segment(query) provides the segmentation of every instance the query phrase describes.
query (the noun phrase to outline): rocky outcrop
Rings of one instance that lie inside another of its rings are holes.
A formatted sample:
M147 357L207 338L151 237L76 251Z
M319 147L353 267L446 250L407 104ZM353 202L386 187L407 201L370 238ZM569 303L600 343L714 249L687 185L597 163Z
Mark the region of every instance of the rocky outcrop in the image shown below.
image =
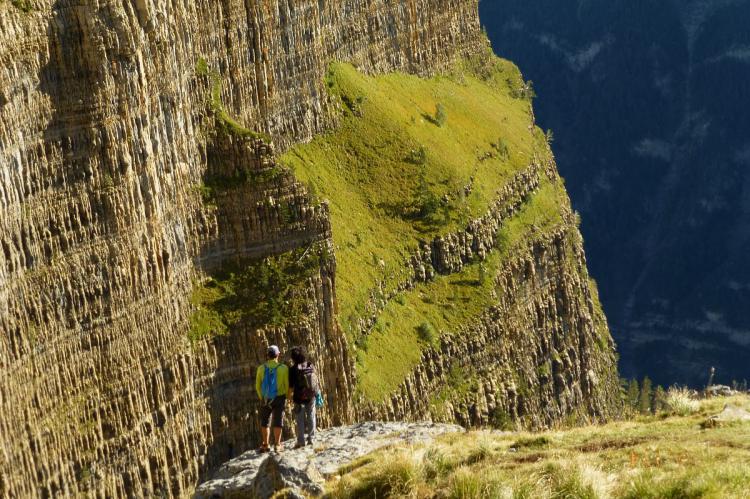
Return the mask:
M750 422L750 411L732 404L727 404L721 412L711 416L700 424L703 429L712 428L718 428L724 426L746 422Z
M335 475L343 467L376 450L397 444L412 444L428 442L437 436L452 432L462 432L463 428L453 425L425 423L397 423L369 422L335 428L318 433L314 445L291 451L294 441L286 441L284 453L259 454L255 451L249 451L223 465L211 479L197 487L195 499L207 499L252 497L267 499L280 490L285 490L288 498L293 492L302 497L306 494L316 496L322 494L325 479Z
M430 244L424 244L419 252L414 255L411 260L417 282L429 280L436 272L440 274L449 274L461 271L464 265L476 258L484 260L488 252L495 248L498 230L503 222L515 214L534 191L539 187L540 175L546 174L549 179L556 178L556 170L553 161L549 160L543 163L541 159L535 158L529 166L515 175L498 193L490 208L484 216L471 221L463 231L436 237Z

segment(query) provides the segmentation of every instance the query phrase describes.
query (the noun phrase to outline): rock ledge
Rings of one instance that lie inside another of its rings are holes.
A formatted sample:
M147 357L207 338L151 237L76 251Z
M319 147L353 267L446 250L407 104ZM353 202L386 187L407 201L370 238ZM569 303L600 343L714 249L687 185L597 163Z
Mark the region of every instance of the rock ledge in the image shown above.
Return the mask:
M367 422L320 431L316 436L315 445L292 451L294 440L285 441L285 452L277 454L273 453L259 454L254 450L246 452L222 465L211 480L205 482L197 488L195 497L199 499L254 497L266 499L282 488L314 495L322 494L324 478L334 474L343 466L377 449L395 444L410 444L428 441L441 434L465 431L462 427L455 425L427 423Z

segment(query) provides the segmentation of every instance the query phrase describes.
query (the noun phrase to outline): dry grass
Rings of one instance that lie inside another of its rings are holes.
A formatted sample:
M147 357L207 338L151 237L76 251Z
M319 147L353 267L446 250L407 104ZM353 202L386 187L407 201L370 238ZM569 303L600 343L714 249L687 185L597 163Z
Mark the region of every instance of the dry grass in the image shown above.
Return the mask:
M385 497L441 497L467 499L478 498L687 498L745 498L750 488L750 423L736 423L726 427L702 429L700 423L712 414L719 413L727 402L750 410L750 398L746 396L698 401L688 398L690 411L684 415L666 413L603 425L534 434L504 434L477 432L444 436L424 447L390 449L371 455L371 461L343 475L329 490L329 498Z
M700 403L694 396L691 390L683 387L670 387L667 393L666 403L673 414L684 416L697 412L700 408Z

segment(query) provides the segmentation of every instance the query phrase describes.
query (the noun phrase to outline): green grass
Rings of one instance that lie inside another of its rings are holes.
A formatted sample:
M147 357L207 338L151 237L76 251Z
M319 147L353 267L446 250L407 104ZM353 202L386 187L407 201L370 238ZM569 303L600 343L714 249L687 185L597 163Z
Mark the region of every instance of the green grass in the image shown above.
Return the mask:
M359 389L368 400L381 401L394 391L419 361L423 350L436 341L426 341L421 331L426 323L439 335L455 333L492 305L495 288L494 276L510 252L535 230L542 232L563 223L562 213L567 205L566 195L561 183L553 183L545 180L516 215L507 220L499 234L499 250L490 252L485 262L469 264L460 272L445 276L437 276L433 281L417 285L414 289L401 293L397 300L390 301L384 308L366 342L361 342L357 357L358 361ZM481 278L483 273L490 277Z
M227 264L204 281L195 285L191 295L193 310L190 321L189 339L194 342L226 334L235 326L241 323L254 327L265 325L281 326L294 321L306 313L305 301L301 293L308 279L319 273L321 261L329 258L324 248L309 247L299 248L283 254L262 259Z
M523 83L518 70L510 62L492 58L486 65L473 64L484 72L478 75L469 62L457 66L451 75L428 79L397 73L373 77L362 74L348 64L333 63L326 76L327 89L340 102L342 114L339 126L332 132L295 147L282 156L281 161L292 168L298 178L313 186L320 197L329 200L337 259L337 294L341 326L351 341L356 341L357 321L365 315L365 305L379 282L384 281L386 291L392 290L407 277L404 261L418 247L418 241L464 227L469 219L484 214L497 191L514 173L528 165L534 152L546 151L543 134L537 129L529 130L531 104L510 94ZM464 195L463 188L471 183L471 176L474 180L469 196ZM508 154L500 154L496 148L501 141ZM442 126L435 121L439 103Z
M394 294L413 273L406 261L425 240L465 228L469 220L485 215L499 190L536 158L546 159L549 152L546 134L531 125L530 88L512 63L485 54L457 63L450 73L428 79L397 73L369 77L346 63L332 63L325 77L325 86L341 111L336 129L307 143L294 146L279 161L329 205L336 253L338 322L356 351L358 392L370 401L384 401L410 373L426 348L439 345L441 336L462 330L493 303L495 274L517 245L531 236L560 225L570 207L563 183L543 177L539 189L500 230L498 245L485 262L472 262L455 275L439 276L408 291ZM376 323L365 335L361 329L364 320L368 321L376 308ZM214 86L213 97L217 109L220 87ZM210 73L207 65L199 62L197 72ZM442 397L433 397L438 406ZM448 386L449 390L468 388Z
M750 423L746 422L702 430L701 423L730 403L750 410L750 396L737 396L730 399L719 398L700 401L698 412L685 416L661 414L601 425L533 434L521 433L501 434L479 431L442 436L431 443L415 447L397 447L380 451L363 458L364 465L342 471L341 479L328 482L328 498L351 497L346 491L358 491L357 497L373 497L367 485L384 483L393 472L385 470L384 463L401 463L409 469L408 492L410 497L451 497L462 498L497 497L621 499L744 498L750 488L750 468L747 461L750 448ZM394 497L398 495L386 493L377 497Z
M341 115L337 128L307 144L297 145L283 155L280 163L287 166L321 198L329 200L337 262L338 319L351 344L357 345L359 391L371 400L382 400L394 390L418 361L424 348L439 341L439 335L452 333L490 306L494 274L511 247L530 231L550 227L561 221L561 208L569 206L562 182L544 181L538 193L502 231L500 249L485 262L468 265L462 272L420 285L385 304L371 333L363 337L359 328L360 320L370 315L366 305L374 299L381 301L409 278L411 271L405 263L423 241L464 228L470 219L484 215L502 187L519 171L528 167L533 158L549 155L544 132L530 125L530 102L520 90L525 84L517 68L506 60L484 55L457 64L449 74L428 79L399 73L376 76L364 75L348 64L332 63L326 75L326 88L340 105Z

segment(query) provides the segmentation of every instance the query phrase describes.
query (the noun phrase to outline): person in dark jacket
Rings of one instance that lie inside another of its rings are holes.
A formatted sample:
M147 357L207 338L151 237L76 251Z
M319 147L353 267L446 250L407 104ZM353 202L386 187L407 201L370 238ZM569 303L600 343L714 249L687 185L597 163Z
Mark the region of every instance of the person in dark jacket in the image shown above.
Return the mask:
M289 388L292 393L292 399L294 403L294 411L296 426L297 442L294 449L306 446L305 436L307 433L307 445L313 445L316 427L316 399L319 393L318 382L314 367L308 360L302 347L294 347L290 352L293 365L289 371Z

